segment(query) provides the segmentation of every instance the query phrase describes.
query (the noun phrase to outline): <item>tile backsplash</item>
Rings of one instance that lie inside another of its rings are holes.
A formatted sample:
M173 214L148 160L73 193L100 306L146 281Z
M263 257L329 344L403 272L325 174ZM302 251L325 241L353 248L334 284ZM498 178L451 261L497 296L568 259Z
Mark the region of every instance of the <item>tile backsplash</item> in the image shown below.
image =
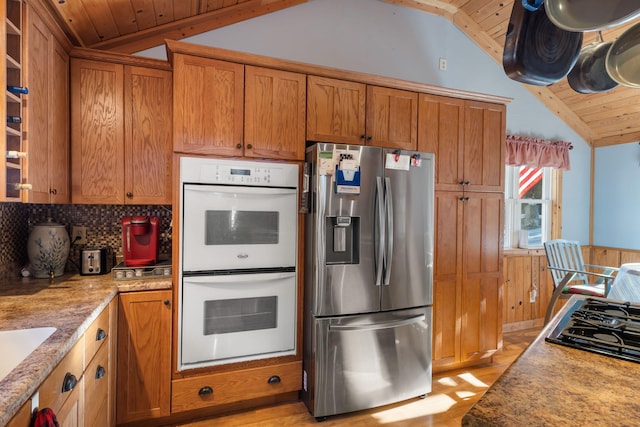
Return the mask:
M172 214L170 205L63 205L0 203L0 224L4 237L0 242L0 278L17 277L22 267L28 264L27 247L27 240L33 225L46 221L50 218L55 222L65 225L70 236L73 226L83 226L87 228L87 245L107 245L112 247L121 261L122 247L121 218L125 216L140 215L157 216L161 220L159 246L160 258L167 259L171 257L172 242L171 237ZM80 258L80 246L74 244L70 250L69 258L78 265ZM66 271L77 272L74 264L68 261Z

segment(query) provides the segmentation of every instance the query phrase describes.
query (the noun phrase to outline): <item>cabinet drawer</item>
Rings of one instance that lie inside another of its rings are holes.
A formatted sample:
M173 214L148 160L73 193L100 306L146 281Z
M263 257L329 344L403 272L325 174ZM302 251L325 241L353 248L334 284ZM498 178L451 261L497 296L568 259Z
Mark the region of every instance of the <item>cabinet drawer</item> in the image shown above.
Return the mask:
M39 407L43 408L50 407L56 414L73 390L79 386L83 371L84 335L73 347L42 384L39 389ZM62 391L64 387L69 391ZM67 387L62 386L67 382ZM75 387L70 387L75 383Z
M108 345L102 346L85 371L84 377L85 397L85 426L98 427L109 427L109 422L108 400L109 384L109 377L110 375L108 362L109 358Z
M84 358L85 364L89 364L96 353L103 343L107 341L110 333L109 326L110 319L109 316L109 306L107 306L85 332L85 341Z
M172 413L246 400L300 390L302 381L302 362L295 362L286 364L207 375L191 378L173 380L172 385Z

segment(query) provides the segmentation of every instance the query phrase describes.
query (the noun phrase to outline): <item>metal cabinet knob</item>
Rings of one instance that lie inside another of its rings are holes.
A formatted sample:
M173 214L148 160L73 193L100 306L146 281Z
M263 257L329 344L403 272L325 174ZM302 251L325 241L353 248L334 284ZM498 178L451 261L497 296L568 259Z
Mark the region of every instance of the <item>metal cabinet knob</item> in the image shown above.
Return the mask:
M242 145L243 144L240 143L236 144L236 148L239 149L243 148L242 147Z
M105 339L106 337L106 333L103 329L99 328L97 331L96 336L96 341L101 341Z
M281 378L279 376L275 375L273 376L271 376L268 380L268 384L276 384L281 382Z
M246 148L248 149L252 149L252 147L253 149L252 144L247 144Z
M201 396L205 396L213 394L213 388L209 386L205 386L201 388L198 393Z
M56 195L57 193L57 189L53 188L51 189L50 190L50 194L52 195Z
M72 373L68 372L67 372L63 380L62 388L62 392L68 392L72 390L76 386L78 381L76 377Z
M170 301L169 300L165 300L163 301L164 305L168 306L170 305Z
M131 199L133 197L133 193L131 192L127 192L126 195L126 197Z
M98 366L96 369L95 379L99 379L103 378L106 372L105 368L103 366L99 365Z

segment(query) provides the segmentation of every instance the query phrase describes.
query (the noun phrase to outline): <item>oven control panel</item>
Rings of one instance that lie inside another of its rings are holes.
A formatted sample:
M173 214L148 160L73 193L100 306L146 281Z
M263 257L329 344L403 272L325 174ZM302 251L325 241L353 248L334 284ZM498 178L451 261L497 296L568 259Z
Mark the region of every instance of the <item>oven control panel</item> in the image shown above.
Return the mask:
M182 183L220 184L225 185L264 186L298 188L298 165L296 164L240 160L184 157L180 159L180 174Z

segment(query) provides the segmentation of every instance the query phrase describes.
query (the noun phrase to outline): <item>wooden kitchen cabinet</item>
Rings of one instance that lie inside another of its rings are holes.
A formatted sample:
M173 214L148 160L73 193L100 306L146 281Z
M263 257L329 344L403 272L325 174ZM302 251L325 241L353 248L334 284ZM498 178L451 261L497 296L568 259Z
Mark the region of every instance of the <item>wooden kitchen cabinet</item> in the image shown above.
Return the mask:
M32 410L31 412L32 402L29 398L20 408L14 416L9 421L5 427L31 427Z
M180 412L254 399L262 397L298 391L302 383L302 361L287 363L263 367L237 370L174 380L172 384L172 413ZM211 393L200 393L204 389L211 390Z
M61 204L70 202L70 156L69 123L69 55L53 34L49 27L32 6L26 5L26 46L27 58L24 71L24 80L30 94L22 96L26 98L26 137L24 141L25 149L28 155L24 160L24 177L28 183L32 185L32 189L24 193L23 201L31 203L50 203Z
M366 84L310 75L307 78L307 140L348 144L364 144L366 116L365 112Z
M417 150L418 109L418 94L410 91L368 85L366 103L366 125L367 145L388 148L394 148L406 150Z
M171 71L74 57L71 62L72 194L72 203L127 204L171 204L171 120L172 112Z
M435 372L455 367L478 363L495 353L502 345L502 248L503 194L495 192L479 193L447 192L435 191L435 231L434 305L433 322L433 367Z
M245 70L244 142L244 157L273 158L292 160L304 160L305 152L306 92L306 75L284 71L246 65Z
M505 331L511 331L543 326L547 307L551 297L554 287L547 265L547 261L544 250L531 250L522 255L509 254L504 257L504 281L503 327Z
M418 151L436 153L436 176L435 189L450 191L504 191L504 152L506 128L506 108L504 104L468 100L429 94L419 94L419 109Z
M126 423L162 417L170 414L171 384L171 319L172 291L168 290L122 293L119 298L118 321L117 370L116 390L117 424Z
M370 85L349 81L309 75L307 79L307 140L348 144L363 144L388 148L415 150L417 146L417 103L418 95L414 92Z
M173 54L173 82L174 104L173 148L175 152L229 156L243 156L243 115L244 93L244 66L241 64L181 54Z

